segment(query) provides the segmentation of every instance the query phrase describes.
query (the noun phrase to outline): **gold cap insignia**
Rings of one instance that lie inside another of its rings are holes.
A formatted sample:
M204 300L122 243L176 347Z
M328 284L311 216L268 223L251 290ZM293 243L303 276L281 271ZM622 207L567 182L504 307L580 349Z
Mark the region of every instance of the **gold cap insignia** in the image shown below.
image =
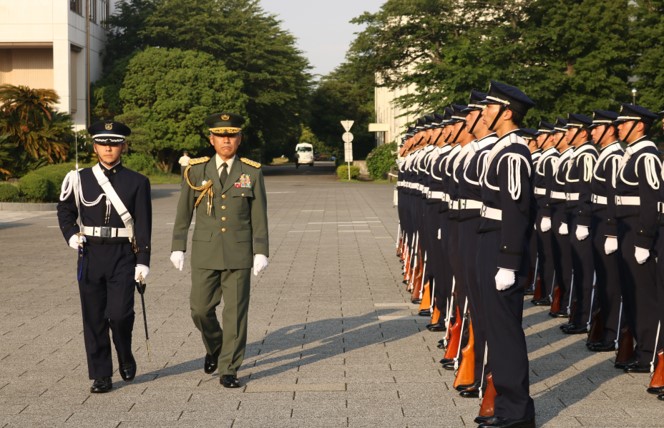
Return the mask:
M230 116L226 114L223 114L223 116L222 114L220 118L222 118L220 119L226 121L230 119Z
M105 125L105 129L110 131L111 130L113 129L113 124L111 123L106 123Z

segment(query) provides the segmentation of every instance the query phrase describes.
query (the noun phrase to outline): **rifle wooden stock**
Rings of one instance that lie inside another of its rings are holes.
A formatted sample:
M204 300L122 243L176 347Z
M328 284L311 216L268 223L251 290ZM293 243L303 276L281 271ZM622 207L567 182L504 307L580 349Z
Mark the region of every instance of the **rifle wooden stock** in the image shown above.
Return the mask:
M479 413L479 416L485 417L489 417L494 415L495 404L495 400L497 393L494 386L491 372L486 377L486 388L482 400Z
M411 277L411 281L407 290L411 292L411 302L415 303L414 302L419 299L419 295L421 290L422 285L423 267L423 263L419 261L422 260L419 255L417 255L416 264L413 275Z
M474 346L475 346L472 320L469 319L468 341L466 345L462 350L461 355L461 362L455 378L453 386L455 389L461 385L469 385L474 383L475 355L475 351Z
M620 330L620 336L618 348L615 363L624 363L628 362L633 359L634 351L634 343L633 336L629 327L625 327Z
M446 351L444 357L446 359L452 359L456 357L456 356L461 338L461 334L462 318L459 311L459 307L457 305L456 312L456 318L454 324L448 329L449 339L447 342L447 346Z
M588 343L597 343L603 341L604 333L604 321L601 313L601 309L597 308L592 314L591 320L591 324L588 336Z
M440 322L441 318L441 313L436 304L436 298L434 297L433 311L431 315L431 324L436 324Z
M660 388L664 387L664 349L660 349L657 354L657 364L649 385L649 388Z
M430 281L427 281L424 286L424 287L422 291L422 296L421 301L419 307L419 311L428 311L430 308L431 304ZM411 294L411 299L412 301L413 297Z
M550 312L552 313L556 313L560 311L561 309L561 302L562 294L561 289L559 285L555 285L554 288L553 293L553 297Z
M542 284L541 276L537 274L537 277L535 281L535 287L534 289L533 300L539 300L543 299L544 296L544 292Z

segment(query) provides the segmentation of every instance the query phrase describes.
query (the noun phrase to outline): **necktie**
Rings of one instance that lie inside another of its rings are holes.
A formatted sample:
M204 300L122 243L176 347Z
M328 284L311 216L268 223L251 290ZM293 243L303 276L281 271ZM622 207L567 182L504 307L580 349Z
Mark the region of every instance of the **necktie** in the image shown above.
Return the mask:
M227 163L223 162L225 163L222 163L220 175L220 182L222 186L223 187L226 180L228 176Z

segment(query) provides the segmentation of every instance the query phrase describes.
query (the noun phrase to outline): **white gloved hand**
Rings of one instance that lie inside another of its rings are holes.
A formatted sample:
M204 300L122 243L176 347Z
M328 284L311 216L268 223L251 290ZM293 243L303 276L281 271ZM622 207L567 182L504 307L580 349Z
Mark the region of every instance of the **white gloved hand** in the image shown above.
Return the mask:
M495 277L496 285L496 289L500 291L506 290L512 286L515 282L515 273L514 271L502 268L499 269Z
M86 243L86 237L82 235L75 234L70 237L68 244L71 248L78 250L80 245Z
M551 218L547 216L546 217L542 217L542 218L540 226L540 230L543 232L548 232L551 228Z
M441 232L442 234L441 228L438 228L437 237L438 240L441 240L442 239Z
M172 251L171 256L170 254L170 259L174 267L180 271L184 270L183 269L184 263L184 252L182 251Z
M618 244L617 237L613 236L607 236L605 242L604 246L604 250L606 255L609 255L617 251L618 247Z
M575 233L577 240L581 241L585 239L589 236L589 229L587 226L577 225L576 231Z
M268 266L268 258L264 255L260 254L256 254L254 257L253 268L253 272L255 276L259 276L257 275Z
M568 227L567 223L563 222L562 222L558 230L559 234L564 236L569 234Z
M141 264L137 264L135 267L135 273L134 280L137 281L144 281L149 273L150 270L148 266Z
M635 258L638 264L642 264L646 262L650 255L650 251L647 249L636 246L635 247Z

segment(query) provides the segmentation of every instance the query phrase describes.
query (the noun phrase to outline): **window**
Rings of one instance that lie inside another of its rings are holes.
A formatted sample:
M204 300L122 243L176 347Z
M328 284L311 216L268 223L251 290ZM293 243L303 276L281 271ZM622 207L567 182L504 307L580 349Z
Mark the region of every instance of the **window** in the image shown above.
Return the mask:
M85 0L70 0L70 10L80 15L83 15L83 1Z
M110 16L110 0L101 0L100 20L100 24L106 28L108 27L107 23L106 22Z

